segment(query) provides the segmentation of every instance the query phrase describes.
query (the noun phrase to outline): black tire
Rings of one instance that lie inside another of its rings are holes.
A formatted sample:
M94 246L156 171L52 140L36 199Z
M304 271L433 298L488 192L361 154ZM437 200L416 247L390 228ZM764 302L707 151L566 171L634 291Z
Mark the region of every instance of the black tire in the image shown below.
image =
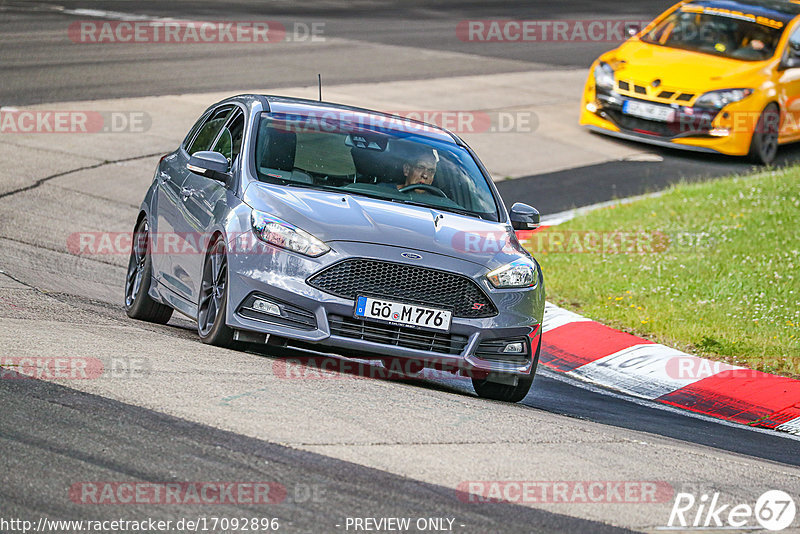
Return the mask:
M227 308L227 288L228 280L226 248L224 240L220 237L210 247L205 259L198 303L198 312L197 321L199 338L205 343L221 347L236 349L242 348L245 344L234 341L234 331L226 325L225 320Z
M527 395L533 383L538 363L541 344L541 336L539 336L539 340L530 375L525 376L517 375L518 380L515 386L490 381L485 377L478 378L473 376L472 380L473 386L477 394L482 398L506 402L515 403L524 399Z
M134 229L132 246L125 286L125 297L124 304L127 315L134 319L161 324L167 323L173 313L173 309L152 299L149 295L152 279L152 262L150 254L149 226L146 218L143 218Z
M761 165L768 165L772 163L776 156L778 148L778 139L780 119L780 113L777 105L771 102L764 110L760 116L755 128L752 139L749 154L749 159L754 163Z

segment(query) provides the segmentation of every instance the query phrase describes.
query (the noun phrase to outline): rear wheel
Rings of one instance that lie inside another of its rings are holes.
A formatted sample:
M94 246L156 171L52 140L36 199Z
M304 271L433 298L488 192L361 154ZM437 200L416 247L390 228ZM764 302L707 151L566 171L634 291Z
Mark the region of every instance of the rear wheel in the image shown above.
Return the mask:
M205 260L198 304L198 334L204 343L227 348L237 348L241 345L233 340L233 329L226 325L225 320L227 305L227 284L228 278L226 248L223 238L218 238L211 247Z
M768 165L772 163L776 156L778 148L778 138L780 118L780 113L776 104L771 103L764 110L759 118L754 131L749 152L749 157L754 163L759 164Z
M137 225L134 231L132 247L126 279L125 288L125 309L128 316L135 319L162 324L167 323L172 315L173 309L154 300L148 295L151 284L152 276L152 265L150 253L149 226L146 218L143 218Z
M507 381L511 381L516 376L516 385L490 380L493 378L491 373L484 377L473 377L471 381L476 392L480 397L495 400L514 403L521 401L526 397L532 385L537 367L541 345L541 337L540 335L531 371L529 375L508 375L501 377Z

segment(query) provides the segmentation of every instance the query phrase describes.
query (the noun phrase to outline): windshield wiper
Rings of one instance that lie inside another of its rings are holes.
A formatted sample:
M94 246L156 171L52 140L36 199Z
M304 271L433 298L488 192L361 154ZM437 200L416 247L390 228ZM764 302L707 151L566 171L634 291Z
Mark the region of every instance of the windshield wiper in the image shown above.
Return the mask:
M482 218L479 213L468 210L462 208L446 206L446 207L435 205L427 204L411 201L400 199L392 199L393 201L398 202L405 204L428 208L428 209L432 209L444 211L451 212L463 215Z
M330 186L320 185L309 183L292 181L290 180L284 185L302 188L311 189L329 192L335 192L339 193L342 192L339 188Z
M339 194L361 196L382 200L393 200L395 198L361 191L345 189L340 187L326 186L318 186L313 184L299 183L294 183L292 182L286 185L295 185L299 187L322 190L324 191L335 192Z

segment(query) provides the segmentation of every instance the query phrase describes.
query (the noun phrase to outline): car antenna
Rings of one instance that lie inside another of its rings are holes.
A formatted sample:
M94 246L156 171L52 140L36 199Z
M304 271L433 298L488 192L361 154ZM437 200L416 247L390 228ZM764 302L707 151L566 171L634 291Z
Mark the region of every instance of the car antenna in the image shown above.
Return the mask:
M322 74L318 73L318 81L319 97L319 101L322 102L322 92L321 79L321 75Z

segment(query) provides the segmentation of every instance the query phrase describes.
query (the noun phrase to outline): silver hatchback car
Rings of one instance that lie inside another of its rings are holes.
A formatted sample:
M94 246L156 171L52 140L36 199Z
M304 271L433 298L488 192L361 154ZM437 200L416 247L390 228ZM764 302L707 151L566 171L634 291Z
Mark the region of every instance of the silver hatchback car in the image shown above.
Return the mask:
M540 214L532 207L518 203L507 211L489 175L472 150L458 136L435 126L377 112L323 102L246 94L214 104L200 117L177 150L161 158L138 215L125 287L125 306L129 317L165 324L175 310L197 321L199 336L206 343L230 347L251 343L296 347L372 359L409 362L470 377L478 395L516 403L527 395L539 360L545 289L539 263L520 245L514 230L536 229Z

